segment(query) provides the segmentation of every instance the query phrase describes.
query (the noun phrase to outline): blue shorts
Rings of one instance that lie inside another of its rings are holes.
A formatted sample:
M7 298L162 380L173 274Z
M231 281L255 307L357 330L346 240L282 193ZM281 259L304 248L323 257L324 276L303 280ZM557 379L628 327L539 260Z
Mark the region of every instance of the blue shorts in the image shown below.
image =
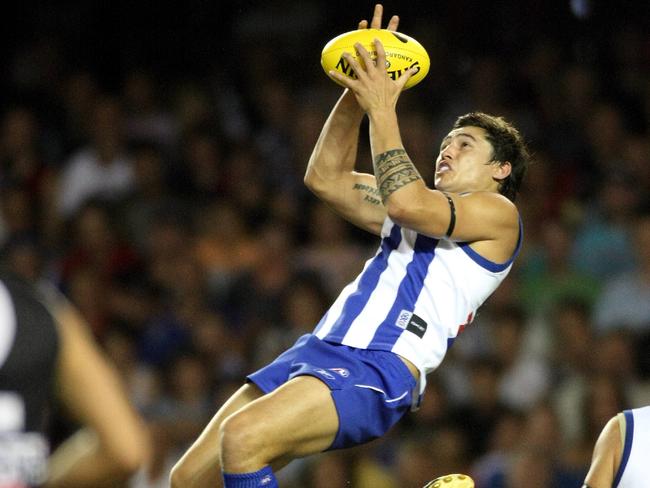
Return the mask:
M365 443L386 433L410 408L416 381L409 369L397 355L388 351L366 350L325 342L311 334L301 336L294 345L268 365L246 377L265 393L269 393L296 376L309 375L319 379L329 386L339 418L339 428L334 441L328 450L340 449Z

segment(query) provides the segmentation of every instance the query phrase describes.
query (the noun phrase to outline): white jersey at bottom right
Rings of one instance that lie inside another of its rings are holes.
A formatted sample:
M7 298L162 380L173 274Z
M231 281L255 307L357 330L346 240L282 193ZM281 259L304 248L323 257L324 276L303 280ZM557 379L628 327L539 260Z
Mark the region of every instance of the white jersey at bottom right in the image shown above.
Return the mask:
M614 479L613 488L641 488L650 486L650 406L628 410L619 414L619 424L623 437L623 451L617 474Z

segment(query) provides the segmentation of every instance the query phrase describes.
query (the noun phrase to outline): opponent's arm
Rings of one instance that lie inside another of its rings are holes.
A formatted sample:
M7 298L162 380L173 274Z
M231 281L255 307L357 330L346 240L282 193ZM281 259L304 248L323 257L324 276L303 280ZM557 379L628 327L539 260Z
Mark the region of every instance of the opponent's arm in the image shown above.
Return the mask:
M584 482L586 487L593 488L610 488L614 480L620 462L622 451L622 445L621 430L617 416L610 419L601 432L595 444L590 468Z
M124 480L145 464L149 454L149 441L145 426L130 405L117 372L105 358L86 329L82 318L70 304L63 303L52 308L60 333L61 347L57 369L57 392L62 403L84 428L63 443L51 456L49 470L50 474L45 488L66 487L71 488L113 486L117 480Z

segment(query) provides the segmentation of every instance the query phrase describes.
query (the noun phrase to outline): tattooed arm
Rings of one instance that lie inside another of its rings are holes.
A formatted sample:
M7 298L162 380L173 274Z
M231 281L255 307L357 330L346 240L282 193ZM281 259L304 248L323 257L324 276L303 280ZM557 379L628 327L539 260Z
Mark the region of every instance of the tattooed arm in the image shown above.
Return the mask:
M451 193L447 194L427 188L417 170L402 145L396 112L392 107L375 107L367 113L370 120L370 137L377 188L391 220L405 227L433 237L449 237L455 240L475 243L473 248L490 259L501 262L510 256L518 238L518 214L513 204L501 195L492 192L478 191L462 195ZM506 245L493 245L496 241L505 241Z
M307 187L348 221L379 236L386 213L373 175L354 172L356 159L360 124L364 115L351 93L346 91L335 106L325 124L313 151L307 168L304 180Z
M379 194L391 220L405 227L430 235L438 237L444 236L450 227L450 208L447 198L443 193L427 188L419 173L403 147L396 113L394 108L375 110L369 111L370 127L370 139L375 177Z
M486 189L479 191L467 184L463 194L455 193L444 194L440 191L427 188L403 147L396 112L397 101L410 74L408 71L396 80L392 80L386 72L384 47L377 41L375 45L377 56L375 63L368 52L361 44L354 45L364 62L360 63L347 53L343 55L357 74L357 79L352 79L333 71L329 73L353 93L359 106L365 111L369 119L370 139L377 188L387 215L399 225L433 237L444 237L471 243L474 249L488 259L501 263L511 256L519 237L518 213L513 203L499 193Z

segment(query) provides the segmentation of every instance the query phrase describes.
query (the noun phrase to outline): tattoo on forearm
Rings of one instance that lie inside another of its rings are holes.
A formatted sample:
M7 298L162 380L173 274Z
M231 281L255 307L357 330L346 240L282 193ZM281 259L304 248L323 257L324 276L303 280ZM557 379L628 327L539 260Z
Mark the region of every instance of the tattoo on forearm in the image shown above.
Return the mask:
M393 149L377 155L374 159L374 164L375 176L377 180L380 194L383 202L394 192L400 188L408 184L421 179L421 177L404 149Z
M381 200L377 197L381 197L378 189L372 186L360 183L355 183L352 189L361 191L365 193L364 197L364 201L366 201L374 205L381 205Z
M367 195L364 196L364 201L366 201L372 204L377 206L382 204L382 202L380 199Z

